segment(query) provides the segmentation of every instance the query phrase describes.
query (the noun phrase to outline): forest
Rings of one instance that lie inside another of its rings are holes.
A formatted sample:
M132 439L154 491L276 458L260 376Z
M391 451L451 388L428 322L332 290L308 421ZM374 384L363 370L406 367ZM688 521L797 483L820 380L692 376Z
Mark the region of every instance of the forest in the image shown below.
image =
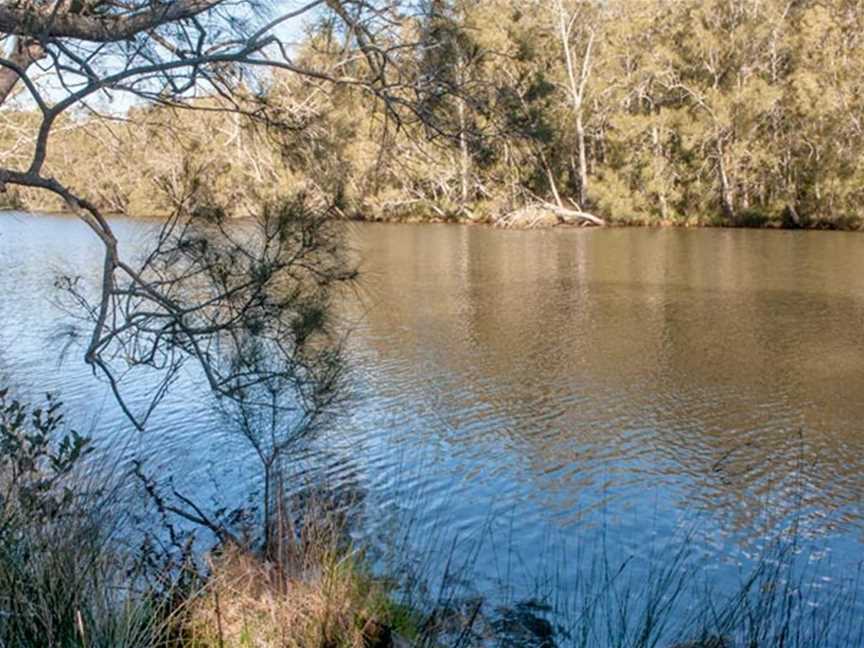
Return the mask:
M537 204L584 223L804 227L858 229L864 215L864 100L864 4L856 0L611 0L604 2L497 0L431 0L399 23L396 38L419 47L392 46L399 76L387 102L381 102L367 86L329 81L371 64L363 57L345 57L347 44L332 15L308 20L295 47L294 61L320 73L319 77L274 70L230 96L203 92L190 103L167 101L123 108L86 103L57 118L45 170L74 190L84 191L102 211L139 216L160 216L190 202L244 216L262 201L300 192L325 201L346 219L507 223L506 216ZM20 99L2 113L0 165L17 168L30 159L40 115ZM5 207L60 211L63 200L39 189L12 186L1 198Z

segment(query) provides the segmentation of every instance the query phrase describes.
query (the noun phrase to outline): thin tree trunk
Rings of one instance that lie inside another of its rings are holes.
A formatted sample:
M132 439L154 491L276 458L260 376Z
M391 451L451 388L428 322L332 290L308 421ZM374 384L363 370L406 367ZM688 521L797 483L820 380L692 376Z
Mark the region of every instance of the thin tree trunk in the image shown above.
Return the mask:
M458 101L458 111L460 126L459 138L460 148L460 190L461 206L464 208L468 201L469 191L470 159L466 132L467 128L465 110L465 100L460 97Z
M563 202L558 191L556 182L550 166L541 149L540 153L540 157L547 176L548 181L556 203L559 208L564 208Z
M576 134L578 159L579 183L577 197L580 209L584 209L587 203L588 173L586 145L581 106L576 115Z
M271 489L272 469L270 464L264 465L264 513L263 517L264 535L264 552L270 552L272 543L271 512L272 508L271 495Z
M718 170L720 185L720 191L721 207L724 217L734 223L735 217L733 195L727 172L725 157L722 141L717 139Z
M663 155L660 138L659 130L655 123L652 127L652 136L655 180L658 187L657 191L661 217L664 222L668 219L668 207L665 189L665 162Z
M578 165L578 177L577 198L580 209L584 209L587 203L588 187L588 168L583 109L584 98L592 64L592 54L595 37L594 31L590 30L578 76L570 41L570 35L576 16L568 17L564 8L563 2L559 0L558 5L560 39L564 54L573 114L575 119L575 128Z

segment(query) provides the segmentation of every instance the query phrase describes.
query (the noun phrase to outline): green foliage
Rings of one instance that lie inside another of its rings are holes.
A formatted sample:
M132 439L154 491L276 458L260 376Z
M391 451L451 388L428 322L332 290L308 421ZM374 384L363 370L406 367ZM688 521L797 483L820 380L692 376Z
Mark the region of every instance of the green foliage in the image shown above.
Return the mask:
M161 629L160 607L156 600L139 592L133 594L129 574L134 570L134 557L125 553L113 537L119 518L108 492L111 481L95 458L89 440L64 425L60 402L48 394L42 406L31 407L13 398L6 389L0 390L0 645L27 648L41 646L65 647L143 648L155 645Z
M240 117L214 98L197 100L201 112L160 107L134 108L124 124L84 116L66 117L58 123L47 162L58 178L89 193L104 210L142 215L166 214L194 196L202 210L219 208L232 215L249 215L252 206L301 191L324 197L348 218L491 219L536 199L584 202L582 207L614 222L839 227L859 227L864 216L864 76L864 9L857 1L719 0L611 0L600 3L546 0L527 6L520 0L433 0L419 16L402 20L400 36L424 46L399 49L398 61L406 94L385 106L380 99L356 88L277 72L255 91L233 98L251 118ZM323 21L298 48L298 65L340 75L346 72L332 25ZM0 130L9 159L27 162L35 115L8 112ZM59 208L31 189L6 197L5 206ZM574 101L572 73L587 76L581 100ZM582 192L578 159L584 149L588 184ZM562 38L561 12L569 29Z
M62 404L48 393L44 406L31 409L17 400L8 398L8 388L0 392L0 477L2 484L0 495L0 533L14 527L17 517L27 520L37 517L48 523L69 512L75 504L76 492L68 482L70 473L91 450L90 440L73 431L62 428L63 416L59 411Z

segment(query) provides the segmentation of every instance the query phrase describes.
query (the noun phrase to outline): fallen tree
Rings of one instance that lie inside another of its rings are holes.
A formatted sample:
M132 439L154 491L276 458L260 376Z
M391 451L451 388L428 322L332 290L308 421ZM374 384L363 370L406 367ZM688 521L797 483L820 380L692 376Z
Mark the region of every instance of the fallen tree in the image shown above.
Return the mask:
M595 226L606 226L605 220L587 212L556 205L552 203L538 201L524 206L516 210L503 214L494 223L496 227L508 229L536 229L553 227L563 224L569 224Z

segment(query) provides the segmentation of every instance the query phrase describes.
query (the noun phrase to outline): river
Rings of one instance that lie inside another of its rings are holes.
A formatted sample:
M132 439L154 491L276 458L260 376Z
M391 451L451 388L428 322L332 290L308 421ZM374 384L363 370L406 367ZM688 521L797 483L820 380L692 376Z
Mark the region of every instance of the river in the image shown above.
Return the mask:
M464 588L486 595L506 589L511 601L574 588L566 557L590 555L601 543L614 561L631 561L634 580L669 562L684 537L697 549L687 568L722 587L731 587L771 540L792 529L801 539L801 560L826 590L838 589L860 565L864 468L864 236L849 233L734 230L605 229L510 232L477 227L363 224L350 226L349 239L362 267L360 291L342 311L354 329L349 340L352 397L343 417L323 433L314 465L332 481L363 494L363 535L384 547L398 533L418 555L455 554L465 558ZM92 274L99 268L99 244L82 223L70 218L0 213L0 367L22 393L60 392L79 427L102 439L124 438L124 451L152 455L154 464L200 493L229 499L250 474L236 440L220 434L205 391L193 381L182 382L163 404L144 435L132 431L103 385L91 377L75 347L62 360L56 334L66 316L55 305L54 273ZM117 218L115 226L129 249L141 244L146 225Z

